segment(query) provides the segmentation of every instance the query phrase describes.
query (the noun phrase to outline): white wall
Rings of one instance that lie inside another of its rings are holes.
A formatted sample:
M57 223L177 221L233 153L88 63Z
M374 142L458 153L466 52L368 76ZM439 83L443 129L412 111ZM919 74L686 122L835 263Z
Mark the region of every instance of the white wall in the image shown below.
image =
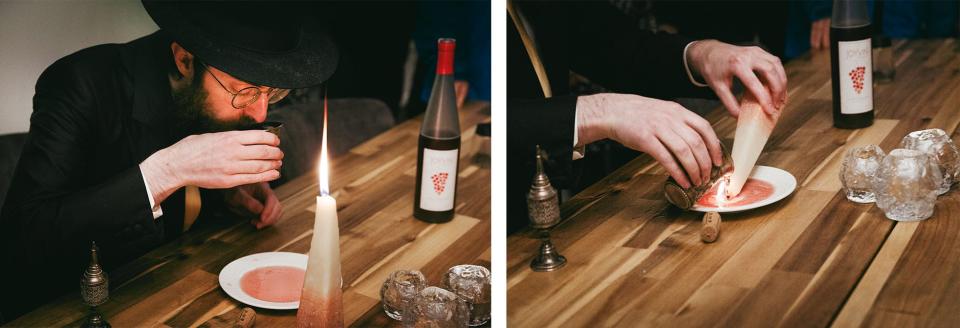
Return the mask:
M155 31L157 27L144 10L140 1L132 0L95 0L73 1L32 0L0 0L0 135L28 131L35 81L45 68L56 60L75 51L98 44L127 42Z

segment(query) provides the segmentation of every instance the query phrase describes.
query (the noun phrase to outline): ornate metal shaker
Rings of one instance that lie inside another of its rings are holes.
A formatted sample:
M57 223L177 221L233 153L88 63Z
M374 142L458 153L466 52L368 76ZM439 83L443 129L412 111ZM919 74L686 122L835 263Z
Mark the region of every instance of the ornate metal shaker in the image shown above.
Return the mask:
M539 144L536 148L537 171L527 196L528 212L531 227L537 230L538 236L541 240L541 244L538 255L533 259L530 265L534 271L553 271L565 265L566 259L556 249L550 240L549 229L560 222L559 200L557 192L552 186L543 168L543 160Z
M94 241L91 248L91 257L90 264L81 276L81 295L85 304L90 306L90 313L82 327L110 327L109 323L101 316L96 307L105 303L108 299L108 294L109 282L106 272L102 270L98 259L97 248Z

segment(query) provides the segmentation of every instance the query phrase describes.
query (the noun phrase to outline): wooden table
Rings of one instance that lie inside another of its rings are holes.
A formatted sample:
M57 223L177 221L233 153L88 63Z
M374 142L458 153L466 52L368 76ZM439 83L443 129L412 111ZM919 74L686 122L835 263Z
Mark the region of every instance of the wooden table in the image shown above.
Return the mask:
M460 117L463 130L456 215L452 221L442 224L429 224L412 218L418 140L421 118L409 120L331 160L331 188L338 201L342 271L344 282L343 302L345 324L355 326L400 326L384 314L380 303L379 290L388 274L398 269L417 269L422 271L430 284L439 285L441 277L451 266L459 264L478 264L490 268L490 177L489 160L477 160L483 140L475 135L475 126L490 117L488 103L471 103L461 110ZM193 327L221 314L237 313L242 304L232 299L218 285L218 274L227 263L244 256L268 251L308 252L314 218L315 195L319 192L316 174L307 174L279 187L276 192L284 207L284 214L277 224L260 232L241 219L226 227L191 231L176 241L165 245L112 273L110 300L100 308L113 327L154 326ZM86 313L78 292L48 304L10 323L11 326L78 326ZM257 310L256 326L295 326L295 311Z
M661 191L667 173L647 155L637 158L560 206L564 220L553 232L553 242L568 259L566 267L550 273L533 272L527 267L538 245L528 232L508 236L508 323L512 327L585 326L664 326L687 327L714 326L956 326L960 320L960 208L960 193L956 189L938 198L933 216L922 222L905 223L888 220L874 204L858 204L845 200L837 174L844 151L853 146L876 143L889 153L907 132L936 126L957 137L956 129L960 119L960 60L955 39L895 42L896 81L874 88L876 119L872 127L858 130L833 129L829 51L806 56L786 64L789 84L789 103L757 164L782 168L798 178L798 190L784 200L761 209L723 216L722 233L713 245L700 242L701 214L670 209ZM707 116L726 145L731 145L736 122L720 108Z

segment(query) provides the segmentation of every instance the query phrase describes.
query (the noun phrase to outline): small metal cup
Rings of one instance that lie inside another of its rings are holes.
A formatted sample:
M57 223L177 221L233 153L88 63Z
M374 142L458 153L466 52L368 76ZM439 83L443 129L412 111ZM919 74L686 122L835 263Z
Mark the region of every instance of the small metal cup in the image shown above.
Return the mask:
M703 194L711 188L727 174L733 170L733 162L730 154L721 142L722 158L722 162L720 166L713 166L709 181L701 186L692 186L689 188L683 188L670 176L666 181L663 188L665 196L670 203L684 210L690 209Z
M240 129L243 130L263 130L274 134L280 137L279 133L281 128L283 127L283 123L275 121L265 121L265 122L254 124Z

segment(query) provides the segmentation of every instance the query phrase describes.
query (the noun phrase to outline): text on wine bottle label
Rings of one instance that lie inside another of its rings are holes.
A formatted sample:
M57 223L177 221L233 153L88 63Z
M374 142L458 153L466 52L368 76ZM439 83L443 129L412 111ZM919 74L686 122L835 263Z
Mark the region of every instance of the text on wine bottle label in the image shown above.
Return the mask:
M452 209L454 205L454 200L457 169L457 164L459 153L459 149L447 150L436 150L425 148L423 150L423 165L421 181L420 208L431 211L447 211Z
M855 114L867 112L873 110L872 65L871 38L855 41L838 41L838 49L841 114Z

